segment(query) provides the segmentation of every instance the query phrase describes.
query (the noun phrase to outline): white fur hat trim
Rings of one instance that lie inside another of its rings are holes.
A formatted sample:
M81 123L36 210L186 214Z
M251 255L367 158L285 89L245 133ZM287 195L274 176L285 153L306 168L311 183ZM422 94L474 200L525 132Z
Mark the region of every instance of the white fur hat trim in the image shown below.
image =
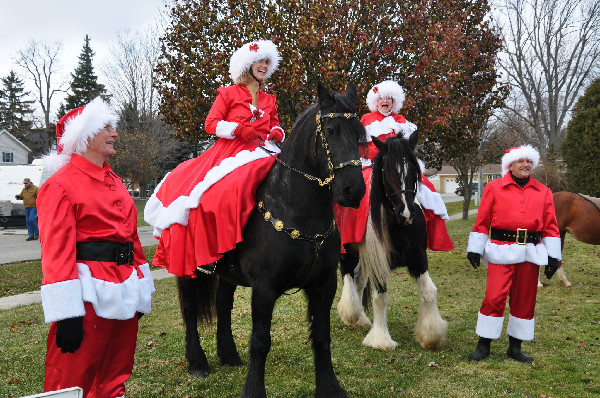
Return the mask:
M250 68L253 63L265 59L269 59L269 67L265 78L268 79L275 71L278 67L281 57L275 44L269 40L258 40L246 44L234 52L231 58L229 70L230 76L234 83L235 83L240 76Z
M505 152L502 158L502 176L509 172L509 166L514 162L524 158L528 159L532 161L532 170L536 168L539 162L540 156L538 151L533 147L529 145L525 145L517 147L511 148Z
M109 106L106 102L99 97L97 97L86 106L81 113L66 122L64 131L59 141L59 145L61 145L64 154L71 154L73 153L80 154L86 151L90 141L99 132L109 123L116 128L116 124L118 120L118 116Z
M379 98L393 98L392 112L397 113L402 108L405 97L402 87L396 81L387 80L375 85L368 93L366 101L367 105L371 112L375 112L377 109L377 103Z

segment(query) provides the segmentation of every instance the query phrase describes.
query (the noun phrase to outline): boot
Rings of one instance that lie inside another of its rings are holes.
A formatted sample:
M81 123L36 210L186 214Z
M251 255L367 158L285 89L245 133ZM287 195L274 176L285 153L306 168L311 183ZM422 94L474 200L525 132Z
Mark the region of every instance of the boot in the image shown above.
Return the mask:
M468 355L468 360L475 361L479 361L487 357L490 353L490 349L491 339L482 337L480 337L478 344L476 348L473 352Z
M509 346L507 352L507 356L518 361L522 362L529 363L533 362L533 358L529 355L525 354L521 351L521 346L522 340L509 336Z

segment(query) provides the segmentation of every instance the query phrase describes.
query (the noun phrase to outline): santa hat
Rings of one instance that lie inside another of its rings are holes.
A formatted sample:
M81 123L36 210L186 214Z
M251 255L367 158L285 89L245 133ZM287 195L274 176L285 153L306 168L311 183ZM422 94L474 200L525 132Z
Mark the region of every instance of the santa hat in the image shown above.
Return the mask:
M397 113L402 108L405 97L402 87L396 81L387 80L375 85L369 92L366 101L367 105L371 112L377 111L377 103L379 98L389 98L393 99L392 112Z
M109 106L106 102L98 97L85 106L74 109L66 113L56 124L57 152L44 157L44 165L52 174L68 163L73 153L80 154L86 151L89 144L96 134L102 130L108 123L115 127L118 120L118 116Z
M505 151L502 160L502 176L509 172L509 167L512 163L521 159L527 159L531 160L532 164L532 170L538 165L540 157L539 153L536 149L529 145L522 145L524 146L514 147L509 149Z
M259 40L253 42L247 43L233 53L231 58L229 72L231 78L235 84L240 76L245 72L249 70L252 64L263 59L268 59L269 63L269 67L265 78L267 79L274 73L277 68L281 58L276 46L271 40Z

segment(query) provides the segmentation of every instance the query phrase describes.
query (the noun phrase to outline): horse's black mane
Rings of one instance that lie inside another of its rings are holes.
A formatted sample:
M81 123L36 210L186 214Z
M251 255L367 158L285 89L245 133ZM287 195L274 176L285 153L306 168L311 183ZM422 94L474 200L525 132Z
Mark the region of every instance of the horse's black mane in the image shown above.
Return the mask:
M417 187L417 183L421 178L421 170L416 156L413 149L408 141L399 135L386 140L385 144L387 147L387 151L379 151L375 158L373 165L370 200L371 218L373 223L374 229L379 236L384 232L384 226L381 217L381 205L387 210L392 211L393 205L386 193L384 184L386 183L391 187L400 187L402 183L407 177L402 166L406 162L412 167L415 184L411 187L407 186L404 188L408 190L413 189L416 193ZM384 167L387 171L384 177ZM387 177L387 181L383 181Z

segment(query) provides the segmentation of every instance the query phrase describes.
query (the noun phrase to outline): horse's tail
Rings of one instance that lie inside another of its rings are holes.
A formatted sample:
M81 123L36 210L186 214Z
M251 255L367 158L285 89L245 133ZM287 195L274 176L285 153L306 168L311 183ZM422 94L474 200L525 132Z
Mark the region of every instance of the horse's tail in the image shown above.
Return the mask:
M360 264L367 276L375 286L376 288L380 287L385 288L391 272L389 267L391 250L391 246L388 233L384 230L376 231L371 219L371 215L369 214L365 236L360 245ZM381 210L382 222L386 215L382 205Z
M201 273L197 273L197 278L177 278L179 298L181 313L184 314L184 307L195 310L199 324L203 326L208 326L212 324L213 318L216 314L216 292L219 279L215 274L211 275Z

